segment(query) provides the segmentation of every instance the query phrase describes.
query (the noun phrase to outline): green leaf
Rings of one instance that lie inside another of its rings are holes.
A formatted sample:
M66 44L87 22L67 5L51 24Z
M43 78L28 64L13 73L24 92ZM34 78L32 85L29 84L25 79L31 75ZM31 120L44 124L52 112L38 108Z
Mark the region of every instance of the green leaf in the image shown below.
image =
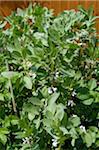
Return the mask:
M28 76L24 76L25 87L28 89L32 89L32 81L30 77Z
M19 121L18 119L12 119L11 122L12 125L18 125Z
M6 72L2 72L1 75L6 78L11 78L19 74L17 73L19 72L7 71Z
M92 142L95 143L96 137L96 133L94 132L90 132L90 129L89 131L90 133L92 138Z
M52 119L44 118L43 121L43 123L46 128L47 131L50 127L51 129Z
M21 53L19 52L14 50L12 54L15 59L22 59Z
M64 112L64 116L61 122L62 126L66 127L67 126L68 118L67 114L68 113Z
M90 129L91 131L96 133L97 131L98 133L98 128L95 126L90 126Z
M92 98L88 99L81 102L86 105L91 105L93 103L94 99Z
M95 103L99 103L99 96L95 98Z
M61 93L53 93L53 94L50 99L48 105L51 106L55 103L58 98L60 94Z
M87 147L90 147L92 145L93 141L93 139L90 133L88 132L87 132L84 137L85 141L85 142L87 145Z
M77 139L77 133L76 128L72 127L69 132L70 136L71 134L72 139Z
M76 116L73 116L70 118L71 122L75 128L76 127L79 125L80 125L80 118L79 117L75 115Z
M98 139L99 137L99 129L96 136Z
M10 133L9 132L6 128L0 128L0 142L1 140L2 144L5 144L7 142L7 138L6 134Z
M61 126L60 129L63 133L63 135L69 134L68 130L64 127Z
M35 107L30 108L32 109L27 108L29 109L28 112L28 118L31 122L36 116L37 115L39 115L38 109Z
M8 134L9 133L8 129L4 128L0 128L0 134Z
M29 103L30 101L33 105L42 106L42 102L39 98L35 97L31 97L30 99L29 97Z
M4 97L2 93L0 93L0 101L4 101Z
M83 87L83 88L78 89L78 92L77 97L81 100L85 100L90 98L89 90L87 88Z
M8 45L7 48L7 49L11 54L14 50L14 46L12 45Z
M56 110L55 118L60 120L61 121L63 119L64 115L64 110L65 108L63 104L58 104Z
M66 25L65 29L66 33L69 29L71 29L72 22L71 21L67 24L69 25Z
M46 98L47 98L49 94L48 93L48 88L45 86L44 86L41 91L42 95Z
M95 144L98 149L99 146L99 140L97 140Z
M65 71L66 75L70 77L74 77L75 75L75 71L71 69Z
M32 121L35 117L37 115L39 115L39 107L32 105L34 104L28 103L24 105L23 112L27 112L28 114L28 119Z
M31 111L29 114L28 112L28 118L31 122L35 117L35 113L34 115Z
M77 96L80 100L85 100L89 98L89 93L88 95L82 94L79 93Z
M80 79L81 77L81 72L79 71L77 71L75 75L75 79Z
M96 91L99 91L99 87L98 88L97 86Z
M38 117L38 118L34 120L35 126L36 124L36 128L37 130L40 126L40 122L41 123L40 117Z
M78 11L72 10L66 10L57 16L53 14L52 10L50 10L37 4L31 4L27 9L18 9L9 16L5 17L0 17L1 21L0 22L0 150L5 149L9 150L28 149L36 150L57 149L66 149L70 150L75 149L97 149L99 136L98 129L98 123L99 115L98 111L99 93L98 83L99 75L99 70L98 57L99 59L98 41L96 31L94 27L95 19L99 17L93 17L92 10L86 10L82 8ZM12 83L12 88L10 91L8 79L11 79ZM9 66L9 71L7 71L7 67L5 61L7 59ZM16 106L17 112L14 112L14 106ZM11 25L6 29L5 30L6 25ZM56 141L57 147L53 146ZM71 104L74 100L74 105ZM70 100L71 105L68 104Z
M3 145L5 145L7 141L7 136L1 133L0 134L0 140Z
M95 89L97 86L96 80L95 79L91 79L88 83L88 85L90 89L91 90Z

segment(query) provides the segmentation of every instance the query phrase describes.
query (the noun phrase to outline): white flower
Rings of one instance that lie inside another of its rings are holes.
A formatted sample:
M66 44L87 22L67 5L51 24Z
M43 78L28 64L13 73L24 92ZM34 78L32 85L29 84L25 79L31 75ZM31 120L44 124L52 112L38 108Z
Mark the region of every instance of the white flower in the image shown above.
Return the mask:
M30 31L31 35L33 32L33 30L31 28Z
M54 78L57 79L59 75L59 72L56 72Z
M82 46L84 44L82 43L78 43L78 46Z
M31 71L30 70L29 74L34 80L36 76L36 74Z
M73 98L76 94L76 92L74 90L72 93Z
M73 100L69 100L68 102L68 106L74 105L73 104Z
M57 88L56 87L52 87L53 91L56 92L57 90Z
M26 62L27 67L29 67L29 69L32 65L33 64L29 61Z
M72 43L73 41L70 39L66 39L67 44L68 43Z
M77 117L77 115L73 114L72 117Z
M35 96L38 96L38 91L34 91L31 93Z
M23 144L26 144L26 140L25 139L21 139L23 140Z
M48 89L48 93L51 94L52 94L52 93L57 91L57 88L55 87L49 87Z
M78 41L79 39L79 37L74 38Z
M19 43L20 42L25 40L25 36L24 35L20 38L18 38Z
M32 75L33 79L37 76L36 75L34 72Z
M86 132L85 126L81 125L80 128L80 130L81 128L83 132Z
M85 69L88 69L88 67L89 66L85 65Z
M29 144L29 138L27 137L23 139L21 140L23 140L23 144Z
M54 92L52 90L50 86L48 89L48 93L51 94Z
M76 104L72 101L74 100L69 100L67 105L72 107Z
M58 144L56 139L52 139L53 143L52 142L53 147L57 147L57 143Z
M78 43L74 40L73 43L76 44Z
M22 66L21 66L17 69L20 70L22 69Z
M22 42L23 41L25 40L25 36L23 35L21 38Z

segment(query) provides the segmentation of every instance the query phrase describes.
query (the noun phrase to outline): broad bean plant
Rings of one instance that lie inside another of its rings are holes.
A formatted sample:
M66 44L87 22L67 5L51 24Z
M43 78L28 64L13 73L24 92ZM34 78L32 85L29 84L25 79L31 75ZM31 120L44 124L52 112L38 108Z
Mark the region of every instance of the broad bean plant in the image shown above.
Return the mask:
M73 10L65 10L57 16L54 15L53 10L43 7L38 4L30 4L29 7L23 10L19 8L9 16L5 17L0 17L0 150L98 150L99 146L99 132L98 128L99 110L99 52L97 35L95 27L95 21L96 17L93 14L92 8L85 10L80 6L77 11Z

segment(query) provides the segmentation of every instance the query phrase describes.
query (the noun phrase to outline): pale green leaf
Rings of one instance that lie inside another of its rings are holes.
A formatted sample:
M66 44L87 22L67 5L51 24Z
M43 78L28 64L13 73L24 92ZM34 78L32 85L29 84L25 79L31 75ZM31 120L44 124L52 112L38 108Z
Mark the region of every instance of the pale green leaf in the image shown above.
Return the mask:
M91 79L88 84L90 89L91 90L92 90L97 87L96 79Z
M92 145L93 141L93 139L90 133L88 132L86 133L84 139L85 137L85 142L87 145L87 147L90 147Z
M61 121L63 119L64 115L64 110L65 108L63 104L58 104L57 107L56 111L55 118L60 120Z
M60 129L63 133L63 135L69 134L68 130L66 128L62 126L61 125Z
M61 93L53 93L53 94L50 99L48 104L52 106L56 101L58 98L60 94Z
M32 81L30 77L28 76L24 76L25 87L28 89L32 89Z
M31 97L30 99L29 97L29 103L30 101L33 105L42 106L43 103L42 102L39 98L35 97Z
M88 99L81 102L86 105L91 105L93 103L94 99L92 98Z
M7 141L7 136L4 134L0 133L0 140L3 145L5 145Z
M2 93L0 93L0 101L4 101L4 97Z
M28 114L28 118L31 122L35 117L35 113L34 115L32 112L29 112Z
M71 122L75 128L76 127L79 125L80 125L80 118L79 117L75 115L76 116L73 116L69 119L71 119Z
M6 78L11 78L19 74L17 73L19 72L7 71L6 72L2 72L1 75Z

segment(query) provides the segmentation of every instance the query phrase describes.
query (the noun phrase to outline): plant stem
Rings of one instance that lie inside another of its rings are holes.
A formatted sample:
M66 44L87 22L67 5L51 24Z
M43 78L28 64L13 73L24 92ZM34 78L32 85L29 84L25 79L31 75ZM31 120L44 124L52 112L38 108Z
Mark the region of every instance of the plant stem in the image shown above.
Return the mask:
M14 96L13 89L11 81L11 78L9 76L9 86L11 94L12 102L13 110L16 115L17 112L16 105ZM7 71L9 71L9 66L7 61L6 59L6 63Z

